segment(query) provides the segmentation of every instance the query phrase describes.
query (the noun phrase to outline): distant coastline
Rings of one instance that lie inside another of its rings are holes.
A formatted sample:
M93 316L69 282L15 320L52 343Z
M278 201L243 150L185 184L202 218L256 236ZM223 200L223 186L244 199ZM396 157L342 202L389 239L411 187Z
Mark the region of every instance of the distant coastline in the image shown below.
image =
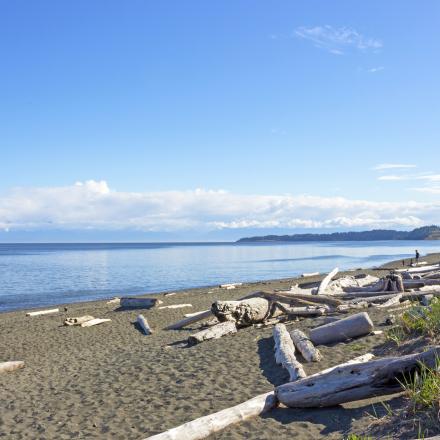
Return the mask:
M255 242L299 242L309 241L314 242L337 241L355 241L398 240L440 240L440 226L432 225L414 229L410 231L384 230L380 229L367 231L353 232L340 232L324 234L304 234L282 235L272 235L247 237L237 240L237 243Z

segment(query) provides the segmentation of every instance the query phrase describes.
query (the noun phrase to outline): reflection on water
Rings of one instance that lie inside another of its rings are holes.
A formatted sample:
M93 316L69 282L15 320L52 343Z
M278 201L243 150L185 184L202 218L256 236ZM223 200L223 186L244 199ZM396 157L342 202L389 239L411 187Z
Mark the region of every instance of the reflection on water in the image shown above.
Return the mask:
M253 281L296 276L304 272L326 272L337 266L343 269L374 266L390 260L412 257L416 248L425 254L439 251L440 243L435 241L390 241L384 242L286 243L230 244L226 243L182 244L141 244L0 244L0 311L46 305L104 298L115 295L148 293L239 281Z

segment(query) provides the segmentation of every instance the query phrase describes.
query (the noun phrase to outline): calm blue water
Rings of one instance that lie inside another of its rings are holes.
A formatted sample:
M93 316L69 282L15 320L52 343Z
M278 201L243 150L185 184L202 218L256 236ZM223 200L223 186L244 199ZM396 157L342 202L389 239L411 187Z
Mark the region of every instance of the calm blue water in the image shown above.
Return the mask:
M368 242L257 244L126 244L0 244L0 311L10 310L105 298L118 295L149 293L212 285L228 282L255 281L259 280L290 277L306 272L326 272L337 266L343 269L374 266L391 260L411 257L416 248L423 254L440 251L440 241L412 241L380 242Z

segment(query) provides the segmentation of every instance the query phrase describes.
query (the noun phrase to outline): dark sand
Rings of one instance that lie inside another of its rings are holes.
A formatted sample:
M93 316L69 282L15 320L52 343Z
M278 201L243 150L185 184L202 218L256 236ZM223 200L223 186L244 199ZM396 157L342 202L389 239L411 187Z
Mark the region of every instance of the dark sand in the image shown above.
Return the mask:
M132 311L118 311L116 305L108 305L103 301L67 305L69 312L37 317L25 317L24 311L0 314L0 361L25 360L25 369L0 375L0 439L110 439L139 440L194 419L240 403L287 381L286 372L274 363L272 328L245 328L236 334L188 348L183 348L177 343L201 327L200 323L180 331L166 331L160 329L182 318L185 313L208 309L215 299L235 299L255 290L288 288L296 281L292 279L247 284L234 290L211 288L186 290L171 296L155 295L163 300L164 304L191 303L193 308ZM285 438L308 439L340 439L350 432L363 433L375 418L367 414L385 414L382 404L371 405L371 400L334 408L297 410L281 408L247 422L233 426L211 439L264 439ZM311 374L369 352L382 350L385 335L366 337L330 347L319 347L324 357L320 363L304 364L306 372ZM64 317L86 315L113 319L110 323L89 328L63 327ZM151 336L144 336L134 324L137 314L142 312L156 332ZM388 312L368 311L379 329L386 330L381 324ZM317 320L307 319L290 325L306 329L316 325ZM388 397L392 404L401 405L401 398ZM438 255L427 259L438 261Z

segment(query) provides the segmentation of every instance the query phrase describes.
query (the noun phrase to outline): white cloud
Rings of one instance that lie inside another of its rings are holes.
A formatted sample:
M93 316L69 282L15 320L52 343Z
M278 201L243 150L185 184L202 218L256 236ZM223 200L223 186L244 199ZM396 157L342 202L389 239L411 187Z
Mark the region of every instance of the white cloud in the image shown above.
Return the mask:
M409 164L389 163L383 163L377 165L373 167L373 170L378 170L378 171L382 170L397 169L402 169L415 168L418 166L414 164Z
M187 191L142 192L123 192L110 189L105 181L98 182L91 180L83 183L79 182L71 186L39 188L15 188L0 199L0 228L4 230L72 229L95 229L104 230L127 229L150 231L170 231L200 229L207 230L231 228L320 228L341 227L345 228L360 227L413 227L437 221L440 213L440 202L425 203L417 202L382 202L348 199L340 197L325 197L302 195L249 195L199 189Z
M368 69L369 74L370 73L376 73L384 70L386 68L382 66L377 66L379 67L375 67Z
M327 50L331 53L338 55L342 55L346 49L369 50L379 50L383 45L381 41L377 39L365 37L354 29L346 27L342 27L336 28L329 25L324 26L306 27L300 27L295 30L295 36L314 42L315 46Z
M383 175L378 177L378 180L385 181L398 181L407 180L407 176L403 175Z

